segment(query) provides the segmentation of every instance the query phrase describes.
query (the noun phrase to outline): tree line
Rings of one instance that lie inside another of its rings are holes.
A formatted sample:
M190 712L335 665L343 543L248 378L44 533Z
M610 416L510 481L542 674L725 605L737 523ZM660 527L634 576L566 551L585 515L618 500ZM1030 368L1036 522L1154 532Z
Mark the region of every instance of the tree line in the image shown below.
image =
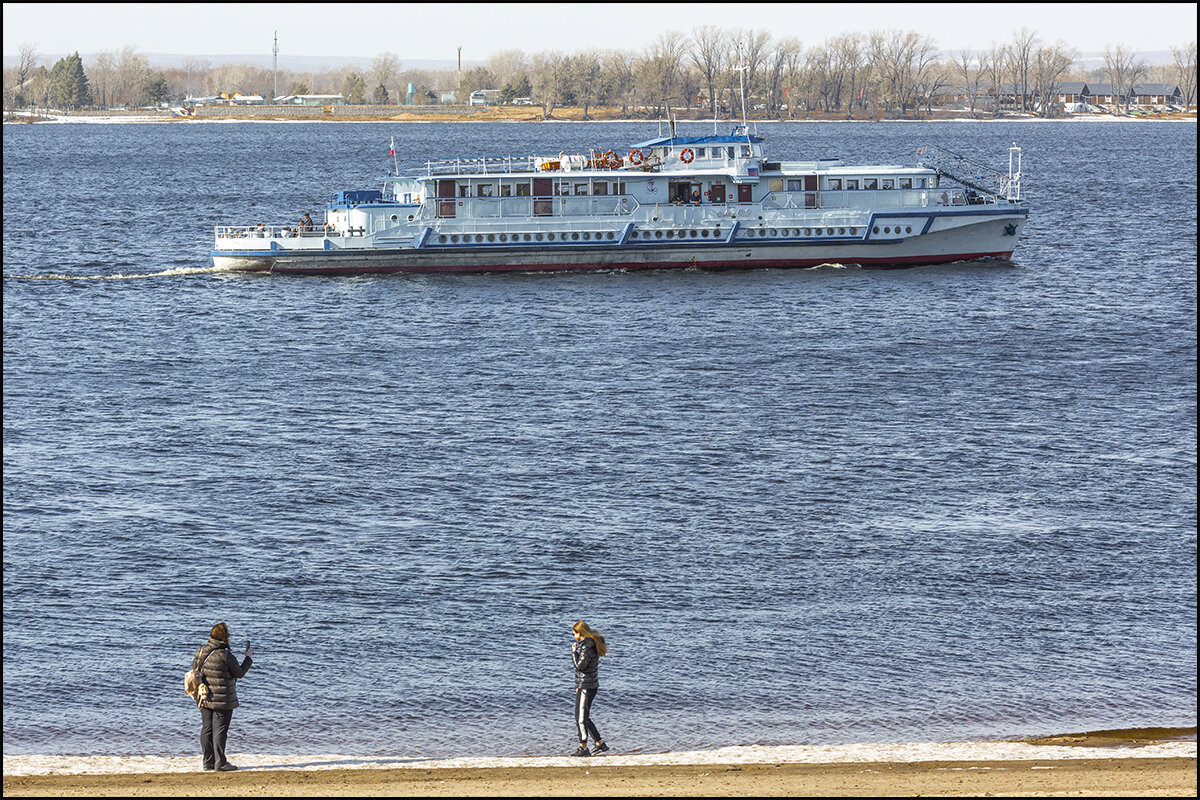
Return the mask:
M1022 27L1009 41L978 50L940 51L933 38L915 31L896 30L841 34L806 47L797 37L750 29L722 29L706 24L689 33L663 32L644 51L587 49L579 52L506 50L493 54L484 64L465 70L405 69L395 53L380 53L366 67L310 72L280 70L191 59L172 69L156 69L133 47L99 53L86 65L76 53L46 68L33 44L22 45L17 65L3 70L6 107L130 108L228 92L259 95L270 101L277 94L343 94L351 104L437 104L449 92L460 102L476 89L499 89L501 103L528 96L549 116L560 106L582 107L585 115L596 106L617 108L627 115L676 113L737 116L744 93L749 111L756 117L795 119L815 115L890 117L930 112L944 94L954 94L971 113L996 112L1004 107L1045 116L1057 113L1052 99L1066 80L1105 81L1123 92L1143 81L1179 84L1189 106L1196 95L1196 43L1173 48L1173 64L1149 66L1124 44L1107 48L1102 66L1089 70L1076 63L1077 52L1061 41L1047 42L1037 32Z

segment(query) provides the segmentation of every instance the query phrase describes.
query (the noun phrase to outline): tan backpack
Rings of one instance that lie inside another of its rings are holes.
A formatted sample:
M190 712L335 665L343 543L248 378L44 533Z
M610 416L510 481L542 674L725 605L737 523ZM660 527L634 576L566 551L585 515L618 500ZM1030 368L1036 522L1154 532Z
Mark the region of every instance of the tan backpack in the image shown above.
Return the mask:
M205 657L198 666L191 669L184 675L184 692L197 703L197 707L201 708L210 695L210 690L203 676L203 667L207 660L216 650L212 649Z

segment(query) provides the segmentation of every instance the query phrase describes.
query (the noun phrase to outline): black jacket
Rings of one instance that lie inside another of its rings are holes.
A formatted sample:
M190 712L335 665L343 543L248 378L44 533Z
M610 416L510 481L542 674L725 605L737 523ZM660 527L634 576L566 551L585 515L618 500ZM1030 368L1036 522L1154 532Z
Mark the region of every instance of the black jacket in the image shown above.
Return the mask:
M573 661L576 673L575 678L576 690L587 689L599 689L598 672L599 656L595 641L589 637L585 637L577 646L573 652Z
M236 691L236 679L243 677L250 667L253 660L247 655L240 665L235 656L231 653L227 644L210 637L207 643L198 649L193 661L193 668L199 668L203 662L202 674L210 690L209 699L204 703L204 707L216 710L231 710L239 706Z

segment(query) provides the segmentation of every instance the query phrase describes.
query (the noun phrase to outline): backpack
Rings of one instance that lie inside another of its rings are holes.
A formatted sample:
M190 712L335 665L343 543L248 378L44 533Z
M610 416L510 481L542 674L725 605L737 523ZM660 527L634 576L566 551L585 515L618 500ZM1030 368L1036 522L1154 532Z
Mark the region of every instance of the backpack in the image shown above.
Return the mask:
M210 690L203 676L203 667L207 660L217 649L213 649L207 654L198 667L194 667L184 675L184 689L186 694L196 701L198 708L202 708L204 703L210 695Z

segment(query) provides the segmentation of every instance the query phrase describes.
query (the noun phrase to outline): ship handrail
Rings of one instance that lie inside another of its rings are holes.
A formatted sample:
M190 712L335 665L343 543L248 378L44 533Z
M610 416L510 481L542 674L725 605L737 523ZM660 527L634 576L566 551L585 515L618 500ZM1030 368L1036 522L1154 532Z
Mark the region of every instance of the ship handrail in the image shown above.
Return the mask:
M944 176L994 199L1013 199L1012 193L1014 176L1006 175L1000 171L974 161L956 152L934 145L923 145L917 149L917 165L923 167L932 169L940 176Z

